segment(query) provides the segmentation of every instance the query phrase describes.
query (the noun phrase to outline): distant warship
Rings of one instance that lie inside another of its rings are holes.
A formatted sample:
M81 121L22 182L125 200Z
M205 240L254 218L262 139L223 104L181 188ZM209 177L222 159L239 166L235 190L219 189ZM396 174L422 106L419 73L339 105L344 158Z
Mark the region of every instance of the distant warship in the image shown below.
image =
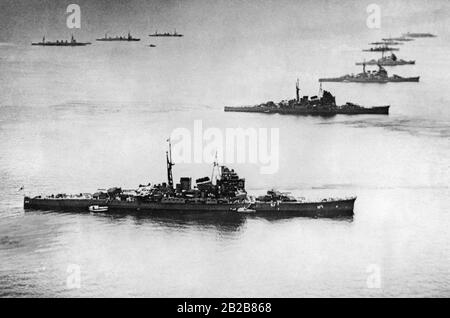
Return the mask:
M390 47L386 44L384 45L373 47L369 49L364 49L361 51L368 52L378 52L395 51L399 51L399 48L396 48Z
M103 38L99 38L95 40L97 41L140 41L140 39L138 38L133 38L130 33L129 31L126 37L120 36L111 37L106 34L105 35Z
M371 45L403 45L404 43L393 41L383 41L381 42L374 42L368 43Z
M378 63L378 71L374 71L370 72L365 70L366 63L363 63L363 72L355 75L351 74L351 75L348 74L340 77L332 78L323 78L319 79L319 82L341 82L348 83L352 82L361 83L377 83L400 82L419 82L419 76L415 77L402 77L394 74L393 76L389 77L386 70Z
M180 177L180 183L174 185L172 173L173 162L171 154L170 139L169 144L169 149L166 153L167 167L167 183L140 185L135 189L124 189L116 187L94 193L82 193L73 195L61 194L44 196L24 197L24 209L45 209L71 212L76 211L98 213L161 213L165 215L210 213L218 215L222 213L230 214L245 213L274 216L339 217L352 216L356 197L344 198L332 198L314 201L307 201L303 198L298 199L288 194L273 190L269 190L266 195L256 197L248 195L245 188L245 179L241 178L234 170L215 162L213 166L213 176L196 179L196 186L192 186L191 177ZM214 173L217 169L216 177L214 179Z
M399 37L397 37L391 38L393 37L386 38L382 38L383 41L400 41L407 42L412 41L415 39L405 37L403 36Z
M412 33L408 32L408 33L402 35L405 37L418 38L435 37L437 36L430 33Z
M154 37L183 37L183 34L181 34L177 33L176 28L175 31L172 33L168 32L162 33L158 33L158 31L153 32L155 33L149 35L149 36Z
M389 114L389 106L378 106L367 108L349 102L341 106L336 105L335 97L329 92L320 87L319 96L313 96L310 98L307 96L300 97L299 81L297 79L296 88L296 99L275 103L271 101L254 106L233 107L227 106L224 108L225 112L253 112L271 114L277 113L280 114L305 115L328 116L333 116L339 114L349 115L366 114Z
M44 46L84 46L92 44L89 42L77 42L73 35L72 35L70 41L64 40L58 40L54 42L48 41L46 41L45 36L43 37L42 42L35 42L31 45Z
M391 66L406 65L415 64L414 60L407 61L402 59L398 59L396 55L392 53L392 54L387 56L383 56L379 59L378 60L372 59L368 61L354 63L357 65L378 65L378 64L382 66Z

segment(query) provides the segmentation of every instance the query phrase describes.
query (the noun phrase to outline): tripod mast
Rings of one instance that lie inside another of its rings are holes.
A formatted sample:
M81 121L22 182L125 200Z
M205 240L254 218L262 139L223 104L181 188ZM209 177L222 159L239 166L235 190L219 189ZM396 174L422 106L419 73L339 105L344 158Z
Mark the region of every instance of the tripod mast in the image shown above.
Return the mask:
M167 169L168 185L172 190L173 188L173 179L172 170L172 166L175 165L172 161L171 148L171 143L170 139L171 138L167 139L169 146L169 151L166 151Z

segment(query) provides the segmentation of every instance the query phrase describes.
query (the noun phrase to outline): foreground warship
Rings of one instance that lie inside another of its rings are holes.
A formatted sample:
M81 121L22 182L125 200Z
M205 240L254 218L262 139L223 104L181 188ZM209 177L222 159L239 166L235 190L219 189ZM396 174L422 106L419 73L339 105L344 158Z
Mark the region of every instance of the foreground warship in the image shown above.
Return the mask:
M196 186L192 186L191 177L182 177L177 185L173 185L171 149L169 139L169 150L166 154L167 164L167 182L155 185L140 185L137 189L129 190L124 190L120 188L112 188L92 194L82 193L75 195L60 194L47 196L24 197L24 208L69 211L85 211L109 213L143 213L147 212L158 213L250 213L258 215L321 217L339 217L352 216L356 197L341 199L324 199L320 201L307 201L295 198L286 193L270 190L267 194L256 198L248 195L245 189L245 179L239 177L235 171L224 166L220 166L215 162L211 179L207 177L196 179ZM218 175L214 178L214 171L218 171Z
M355 75L353 74L348 74L340 77L330 78L320 78L318 82L341 82L348 83L352 82L361 83L377 83L400 82L419 82L420 77L404 77L394 74L393 76L389 76L386 70L378 63L378 71L366 71L365 67L366 63L362 63L363 67L363 72Z
M45 36L43 37L42 42L33 42L32 45L39 46L84 46L92 44L89 42L77 42L73 35L72 35L70 41L64 40L58 40L54 42L48 41L46 41Z
M376 106L368 108L352 103L347 102L345 105L340 106L336 105L335 97L329 92L320 88L319 95L323 95L321 97L313 96L310 99L307 95L300 98L299 93L299 82L297 79L296 86L296 98L288 101L282 101L278 103L269 102L254 106L233 107L227 106L224 108L225 112L254 112L271 114L275 113L282 114L307 115L328 116L333 116L339 114L351 115L364 114L389 114L389 106Z
M111 37L106 34L105 35L103 38L99 38L95 40L97 41L140 41L140 39L138 38L133 38L130 33L129 31L126 37L120 36Z
M372 65L391 66L407 65L411 65L415 64L415 60L409 60L409 61L401 59L398 59L396 55L392 53L391 55L385 56L384 55L379 59L378 60L372 59L368 61L354 63L357 65Z

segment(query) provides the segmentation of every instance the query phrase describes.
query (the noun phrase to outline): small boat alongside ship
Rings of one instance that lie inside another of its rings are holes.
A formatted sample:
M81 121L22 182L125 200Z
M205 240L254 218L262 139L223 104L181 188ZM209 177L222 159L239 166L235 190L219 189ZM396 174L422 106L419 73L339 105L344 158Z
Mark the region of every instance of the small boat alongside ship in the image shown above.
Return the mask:
M106 212L108 211L108 207L107 206L91 205L93 206L89 206L88 210L91 212L95 213L96 212Z

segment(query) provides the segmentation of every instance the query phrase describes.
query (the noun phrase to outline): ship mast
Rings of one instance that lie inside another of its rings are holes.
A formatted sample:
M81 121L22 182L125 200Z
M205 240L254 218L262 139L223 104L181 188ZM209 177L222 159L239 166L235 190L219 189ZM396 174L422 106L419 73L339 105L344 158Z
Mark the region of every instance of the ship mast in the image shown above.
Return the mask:
M296 86L296 101L299 102L299 89L300 91L299 86L299 80L297 77Z
M215 175L216 166L218 168L219 166L218 160L217 157L217 150L215 154L215 159L213 165L211 177L211 182L213 182ZM217 170L219 170L220 173L220 169ZM217 181L217 176L216 179Z
M174 164L172 161L171 147L171 143L170 138L166 140L169 144L169 151L166 151L167 169L168 182L168 186L172 189L173 189L173 182L172 167Z

